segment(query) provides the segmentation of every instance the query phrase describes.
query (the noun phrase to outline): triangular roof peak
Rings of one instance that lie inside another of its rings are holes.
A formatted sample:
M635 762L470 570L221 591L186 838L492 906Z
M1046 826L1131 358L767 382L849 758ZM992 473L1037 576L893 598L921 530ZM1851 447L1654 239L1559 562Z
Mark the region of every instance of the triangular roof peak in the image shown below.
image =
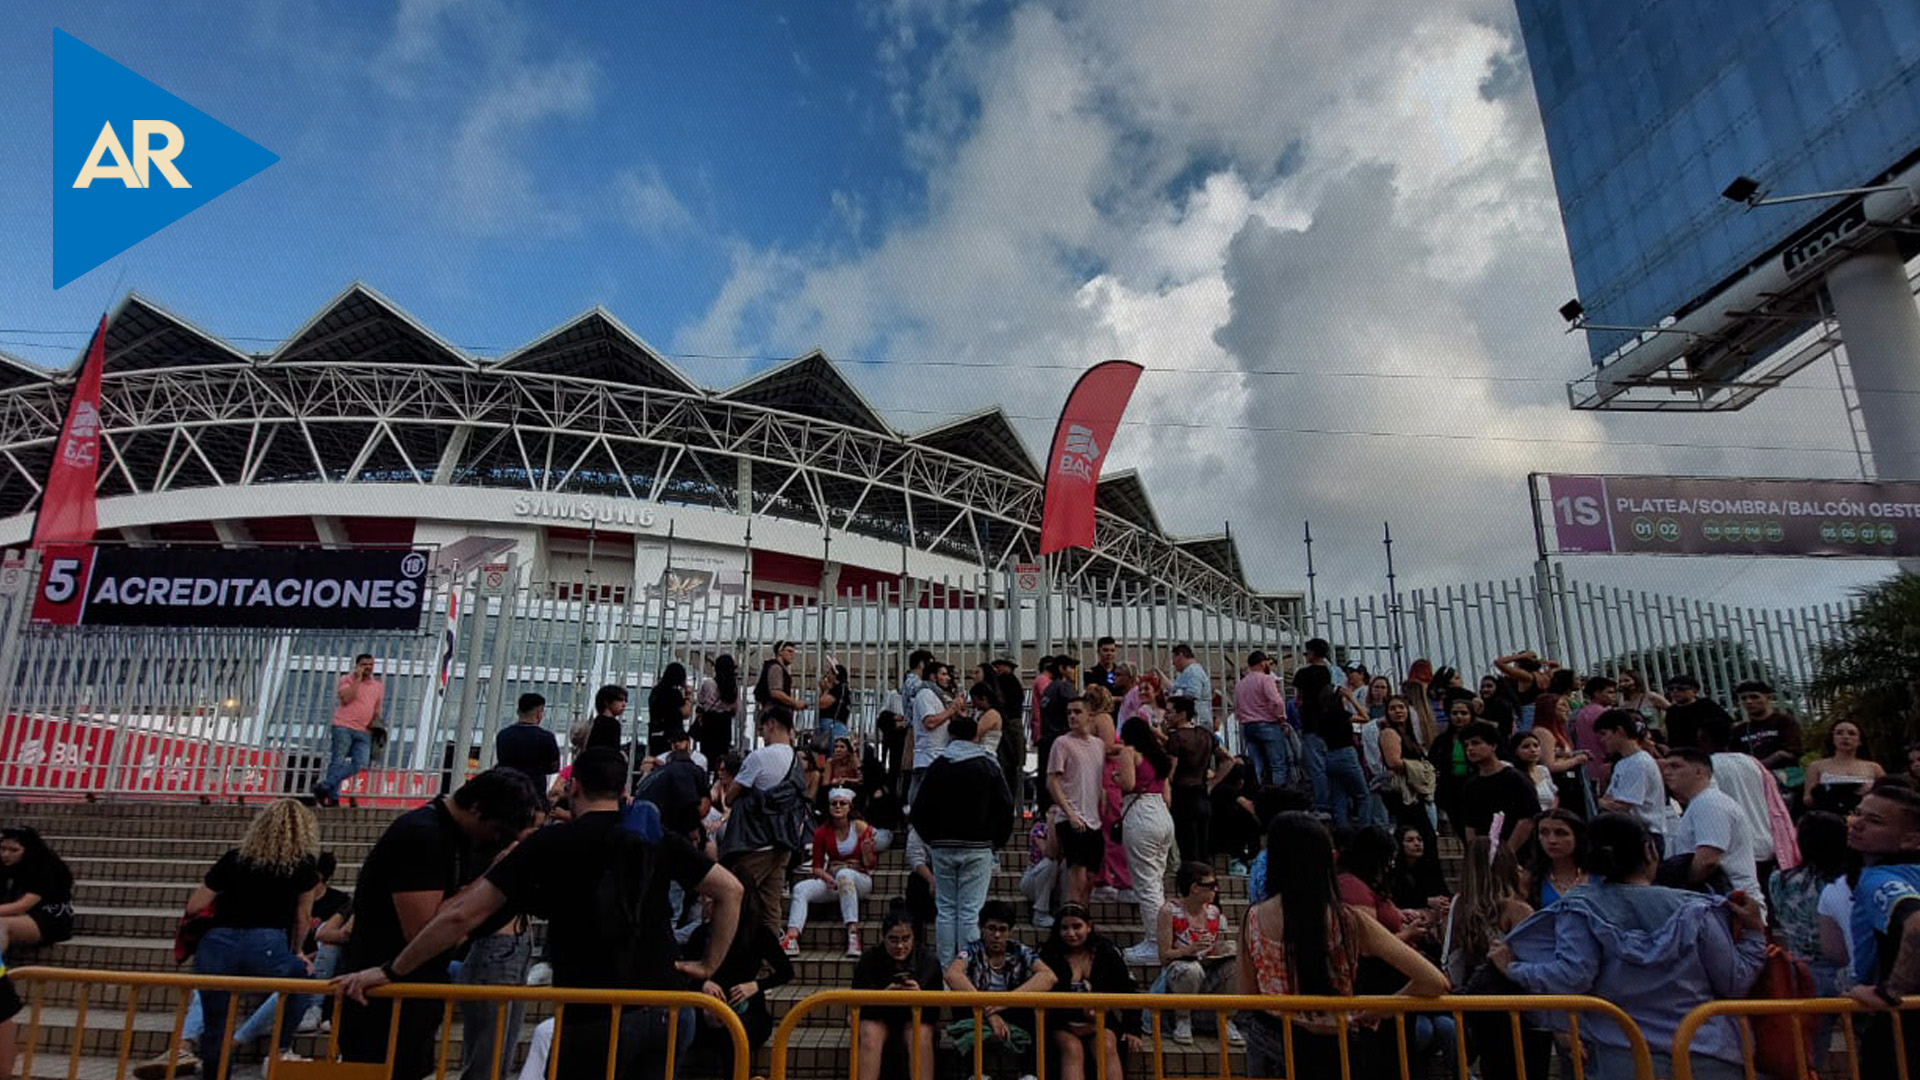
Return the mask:
M1104 475L1096 488L1096 506L1109 511L1157 535L1164 535L1152 506L1144 483L1136 470L1128 469Z
M496 367L596 379L615 383L699 394L700 388L649 344L599 304L494 362Z
M113 308L108 315L103 371L120 372L216 364L251 363L254 358L138 293L129 291ZM86 357L84 345L69 370L76 373Z
M1042 475L1024 441L1003 410L996 405L930 427L910 437L911 442L958 456L1035 481L1041 481Z
M413 316L363 282L354 281L323 308L268 358L269 362L329 361L333 360L413 366L476 367L475 361L416 320Z
M888 436L895 436L891 427L865 397L820 349L816 349L751 376L716 395L717 399L765 406L860 428Z

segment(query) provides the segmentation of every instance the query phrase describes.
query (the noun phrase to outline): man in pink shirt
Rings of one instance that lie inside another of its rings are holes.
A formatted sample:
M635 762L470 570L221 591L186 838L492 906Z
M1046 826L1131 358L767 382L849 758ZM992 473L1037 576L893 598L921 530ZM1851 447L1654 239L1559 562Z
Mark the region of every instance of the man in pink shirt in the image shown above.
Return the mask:
M330 759L325 777L312 788L317 802L324 806L338 806L340 786L367 767L371 752L371 727L379 717L384 695L384 685L374 674L374 657L364 653L356 657L353 670L340 678L336 685L337 704L331 723Z
M1576 750L1586 750L1591 756L1588 771L1590 780L1603 792L1611 772L1601 737L1594 731L1594 724L1598 717L1617 705L1617 686L1613 679L1603 676L1595 676L1588 679L1582 688L1587 703L1572 715L1570 734Z
M1256 650L1248 656L1247 670L1234 686L1234 714L1240 725L1242 747L1253 766L1258 781L1262 786L1287 784L1295 765L1280 727L1285 722L1286 704L1275 677L1271 673L1272 660L1262 651Z

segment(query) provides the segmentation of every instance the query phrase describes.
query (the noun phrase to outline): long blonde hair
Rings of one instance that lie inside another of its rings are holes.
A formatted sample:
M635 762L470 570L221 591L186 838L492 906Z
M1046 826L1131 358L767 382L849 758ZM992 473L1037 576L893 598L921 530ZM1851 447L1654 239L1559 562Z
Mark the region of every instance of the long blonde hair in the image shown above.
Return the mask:
M238 848L240 860L258 867L281 870L290 870L304 860L316 857L319 851L317 820L312 811L296 799L283 798L268 805L251 820Z
M1453 905L1454 947L1475 964L1485 959L1493 940L1504 930L1503 922L1511 901L1525 902L1517 859L1504 843L1496 850L1489 837L1481 836L1468 845L1463 862L1459 894Z

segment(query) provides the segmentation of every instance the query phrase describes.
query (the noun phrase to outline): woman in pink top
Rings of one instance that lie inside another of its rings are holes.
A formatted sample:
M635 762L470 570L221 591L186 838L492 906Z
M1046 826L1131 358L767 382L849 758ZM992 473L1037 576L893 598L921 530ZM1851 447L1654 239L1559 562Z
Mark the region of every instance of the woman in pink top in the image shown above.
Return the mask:
M1118 758L1118 781L1123 794L1121 841L1135 890L1144 931L1139 943L1126 950L1128 962L1151 965L1159 963L1158 930L1160 910L1164 904L1164 881L1174 838L1174 825L1170 812L1166 780L1172 769L1172 761L1149 722L1140 716L1127 720L1121 730L1122 747Z
M1133 883L1128 866L1124 844L1113 839L1111 829L1121 823L1123 815L1123 792L1119 784L1118 758L1121 746L1114 717L1116 700L1108 689L1097 684L1086 688L1084 693L1094 735L1106 748L1107 760L1102 786L1101 826L1109 834L1104 858L1095 880L1096 892L1093 898L1114 901L1130 900Z

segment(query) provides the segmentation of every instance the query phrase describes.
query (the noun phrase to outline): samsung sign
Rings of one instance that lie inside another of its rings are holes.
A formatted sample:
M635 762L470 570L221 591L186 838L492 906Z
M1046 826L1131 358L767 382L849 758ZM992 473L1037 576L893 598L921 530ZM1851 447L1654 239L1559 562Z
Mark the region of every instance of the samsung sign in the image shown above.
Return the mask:
M544 520L571 523L650 528L656 524L656 514L651 506L581 497L521 495L514 499L513 514L516 518Z
M215 548L138 549L117 547L50 546L44 554L33 610L33 621L59 625L90 625L417 630L426 589L427 554L413 550L345 551L319 549L226 550Z

